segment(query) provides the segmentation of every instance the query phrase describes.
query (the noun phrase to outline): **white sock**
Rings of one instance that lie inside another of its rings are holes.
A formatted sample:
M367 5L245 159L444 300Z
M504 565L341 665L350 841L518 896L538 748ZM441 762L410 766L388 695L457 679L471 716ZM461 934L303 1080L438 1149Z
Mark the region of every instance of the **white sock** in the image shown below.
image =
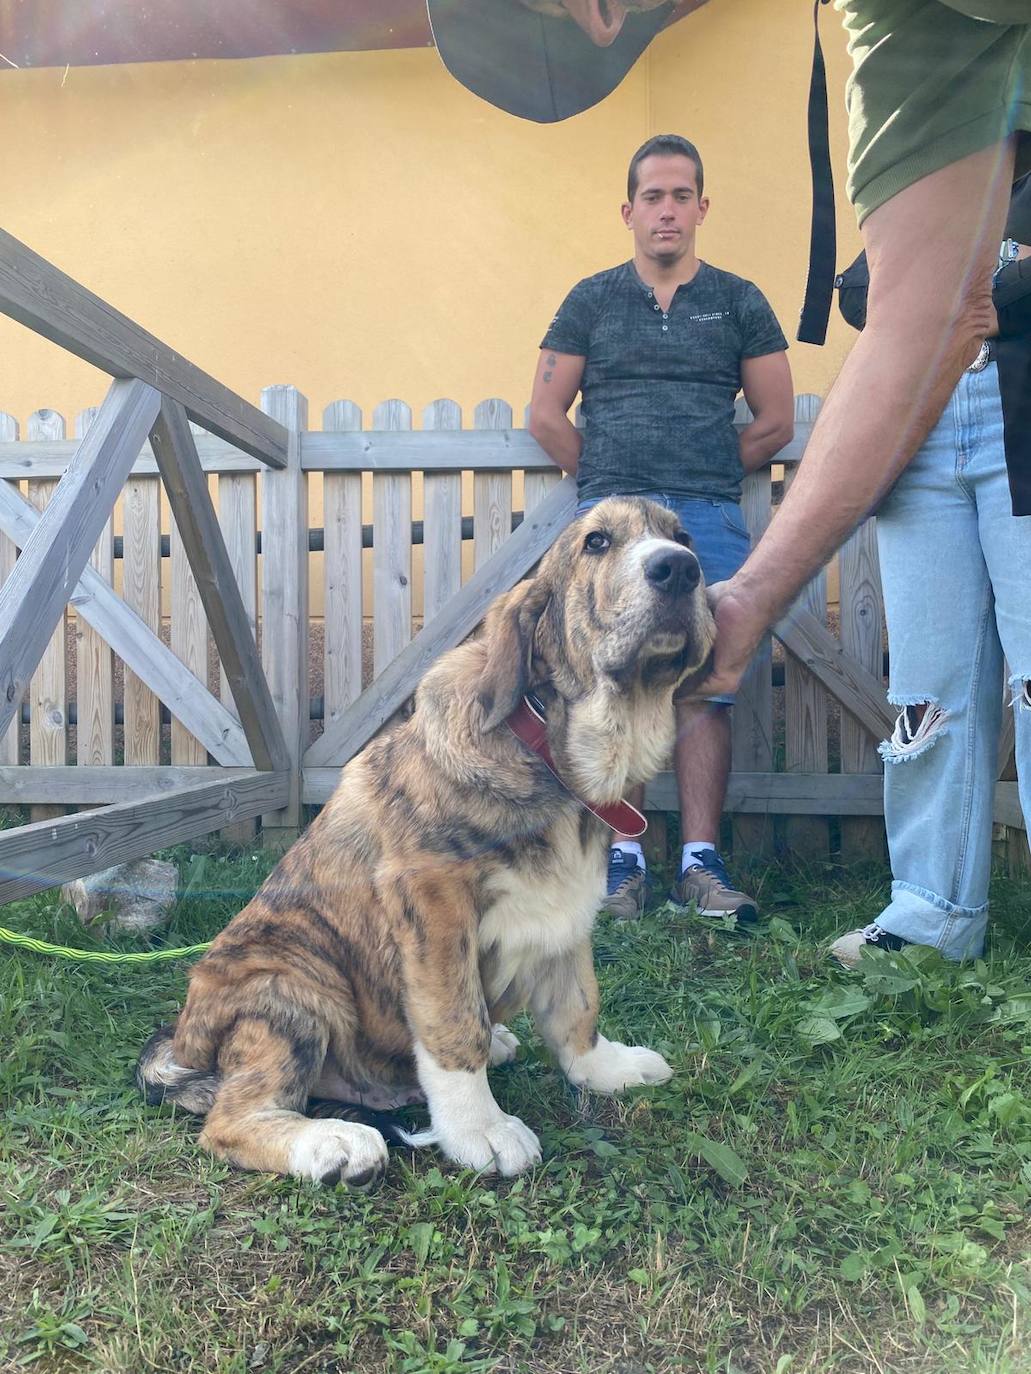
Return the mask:
M686 871L689 867L700 866L701 862L700 855L703 850L716 850L717 846L714 840L693 840L684 843L682 851L681 872Z
M632 840L619 840L613 844L612 848L619 849L624 855L636 857L638 866L644 871L648 869L641 845L638 841Z

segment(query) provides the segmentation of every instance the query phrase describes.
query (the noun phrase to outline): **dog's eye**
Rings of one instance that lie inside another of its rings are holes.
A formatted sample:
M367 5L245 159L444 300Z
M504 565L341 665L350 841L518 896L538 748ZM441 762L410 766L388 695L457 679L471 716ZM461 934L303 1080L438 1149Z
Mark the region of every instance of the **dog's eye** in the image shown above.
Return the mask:
M603 552L610 547L611 540L608 534L603 531L592 531L585 536L584 545L584 550L590 553L598 554Z
M683 547L689 549L693 548L693 542L690 535L684 531L679 531L673 535L673 540Z

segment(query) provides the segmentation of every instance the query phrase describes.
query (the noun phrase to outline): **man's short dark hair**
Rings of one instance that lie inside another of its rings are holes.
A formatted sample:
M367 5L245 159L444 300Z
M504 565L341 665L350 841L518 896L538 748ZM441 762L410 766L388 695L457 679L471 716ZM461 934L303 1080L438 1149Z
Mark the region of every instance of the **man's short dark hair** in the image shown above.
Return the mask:
M632 203L638 187L638 171L640 163L646 158L652 156L684 156L694 162L697 174L697 192L700 199L702 195L704 181L702 161L697 148L686 138L673 134L660 134L649 139L635 152L629 164L627 184L627 200Z

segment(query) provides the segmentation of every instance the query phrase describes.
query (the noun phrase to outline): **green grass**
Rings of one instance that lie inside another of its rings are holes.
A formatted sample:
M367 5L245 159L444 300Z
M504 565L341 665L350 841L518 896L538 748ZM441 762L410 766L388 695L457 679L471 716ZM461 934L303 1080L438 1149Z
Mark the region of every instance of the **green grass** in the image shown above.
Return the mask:
M754 940L696 928L663 910L633 928L602 924L597 941L605 1033L659 1048L677 1069L671 1084L614 1102L569 1091L525 1024L520 1059L492 1075L502 1107L521 1114L542 1137L544 1165L520 1180L498 1183L452 1169L431 1150L394 1157L385 1185L369 1196L232 1171L196 1150L192 1122L138 1103L129 1074L143 1037L177 1010L186 970L177 964L127 969L81 966L0 950L0 1369L216 1372L384 1371L409 1374L533 1371L575 1374L711 1371L723 1374L799 1374L803 1371L954 1371L1007 1374L1031 1370L1028 1202L1031 1186L1031 884L998 880L993 887L993 946L988 961L958 971L933 958L874 957L855 975L830 968L820 950L831 934L874 917L888 887L885 871L828 869L766 869L752 874L773 924ZM213 856L191 862L180 852L187 889L165 940L182 945L214 934L263 875L265 858ZM3 909L2 923L61 943L90 942L51 893Z

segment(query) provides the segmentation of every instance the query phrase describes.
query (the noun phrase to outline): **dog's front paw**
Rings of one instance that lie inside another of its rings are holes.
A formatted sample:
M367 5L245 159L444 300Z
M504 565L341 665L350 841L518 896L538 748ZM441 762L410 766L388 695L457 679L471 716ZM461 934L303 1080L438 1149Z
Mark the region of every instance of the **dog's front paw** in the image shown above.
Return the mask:
M541 1154L538 1138L518 1117L500 1113L497 1118L465 1133L450 1133L438 1136L438 1144L449 1159L462 1166L489 1173L496 1172L503 1176L514 1176L540 1162Z
M520 1040L503 1024L497 1023L492 1026L491 1033L491 1041L489 1053L489 1065L494 1066L510 1062L514 1059L520 1044Z
M661 1055L645 1047L629 1046L599 1036L594 1047L586 1053L572 1058L563 1067L569 1081L573 1084L601 1094L616 1094L630 1087L659 1084L668 1081L674 1072Z
M289 1171L296 1177L330 1185L342 1180L354 1187L365 1187L376 1183L386 1170L388 1158L386 1142L378 1130L361 1123L332 1120L312 1120L299 1129L290 1150Z

